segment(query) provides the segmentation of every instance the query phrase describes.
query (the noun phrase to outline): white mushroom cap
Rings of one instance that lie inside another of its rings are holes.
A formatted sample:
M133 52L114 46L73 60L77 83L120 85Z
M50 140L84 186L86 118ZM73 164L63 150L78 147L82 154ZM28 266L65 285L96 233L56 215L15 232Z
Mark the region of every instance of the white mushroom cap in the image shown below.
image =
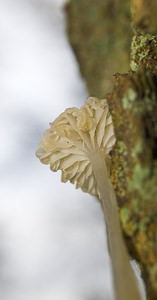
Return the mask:
M93 153L101 152L102 153L107 164L108 170L109 172L109 153L115 143L115 139L111 115L110 116L107 100L103 99L101 100L91 96L80 109L76 108L71 108L67 109L52 123L50 123L50 128L44 132L42 140L39 144L39 148L36 153L36 155L43 164L50 164L50 169L53 171L62 170L62 176L61 180L64 182L70 180L71 183L76 183L76 188L81 187L82 190L91 194L91 195L98 196L98 188L94 176L90 159Z

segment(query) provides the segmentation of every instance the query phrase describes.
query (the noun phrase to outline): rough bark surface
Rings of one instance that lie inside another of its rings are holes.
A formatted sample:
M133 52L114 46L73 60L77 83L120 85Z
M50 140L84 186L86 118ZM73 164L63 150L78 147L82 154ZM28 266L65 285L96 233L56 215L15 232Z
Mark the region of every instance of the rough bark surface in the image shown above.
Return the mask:
M66 6L68 32L70 41L80 64L80 69L82 74L86 80L88 89L91 94L100 97L104 96L104 91L108 92L112 90L114 82L114 74L118 72L126 72L129 67L129 55L130 43L132 32L130 25L131 16L130 15L130 6L128 0L123 1L119 0L85 0L73 0Z
M86 81L91 96L107 97L109 102L113 119L117 141L116 145L112 153L112 162L111 177L116 193L120 214L121 223L129 253L139 264L146 287L147 295L147 299L152 300L157 299L157 39L156 35L157 31L157 20L156 16L157 8L157 0L132 0L132 26L134 29L134 35L132 39L132 30L130 24L131 18L129 13L130 7L130 1L123 0L107 1L71 0L66 8L67 16L69 38L75 52L80 65L80 69ZM113 87L113 92L107 94ZM129 57L130 59L130 72L129 69Z

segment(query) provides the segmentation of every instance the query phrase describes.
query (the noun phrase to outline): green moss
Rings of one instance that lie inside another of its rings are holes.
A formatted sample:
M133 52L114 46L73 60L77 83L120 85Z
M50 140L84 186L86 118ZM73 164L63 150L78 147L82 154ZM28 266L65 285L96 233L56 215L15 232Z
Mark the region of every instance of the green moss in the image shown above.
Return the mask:
M131 59L130 66L132 71L137 71L139 63L148 55L149 51L149 46L148 48L149 42L150 42L154 39L153 38L150 34L143 34L139 35L135 35L132 40L131 49ZM137 60L137 56L138 54L138 60L140 61L135 61Z
M142 33L143 34L136 35L133 37L131 47L131 54L130 67L133 72L137 71L140 65L142 65L149 69L151 69L156 75L157 69L157 50L156 52L157 46L157 36L154 36L150 34L146 34Z

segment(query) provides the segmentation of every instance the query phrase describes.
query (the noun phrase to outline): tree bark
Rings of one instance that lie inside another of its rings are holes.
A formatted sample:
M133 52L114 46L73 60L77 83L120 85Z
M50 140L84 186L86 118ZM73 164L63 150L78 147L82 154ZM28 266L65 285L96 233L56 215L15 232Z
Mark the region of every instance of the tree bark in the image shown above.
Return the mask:
M156 16L157 10L157 0L118 0L98 1L86 0L71 0L66 8L68 29L69 38L79 63L81 72L86 81L90 96L107 97L111 109L117 142L112 153L112 158L111 179L115 190L118 203L120 210L120 220L126 243L130 255L138 262L141 269L141 273L145 283L147 295L147 299L152 300L157 299L157 35L157 20ZM131 3L132 17L130 11L130 2Z
M89 0L85 1L81 0L71 0L66 7L67 17L67 22L69 38L80 65L80 69L83 76L86 80L87 86L90 94L94 96L100 97L104 96L104 92L111 92L114 84L114 74L118 72L126 72L129 67L129 56L130 42L132 34L130 23L131 18L129 0L96 0Z

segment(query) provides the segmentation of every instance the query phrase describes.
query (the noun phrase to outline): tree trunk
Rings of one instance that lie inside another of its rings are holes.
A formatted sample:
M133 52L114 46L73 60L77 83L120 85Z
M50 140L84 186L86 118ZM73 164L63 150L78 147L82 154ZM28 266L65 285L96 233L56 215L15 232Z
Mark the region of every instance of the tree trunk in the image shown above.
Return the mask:
M132 0L130 9L130 1L126 0L92 0L71 0L66 7L68 32L69 38L79 63L81 72L86 81L90 96L107 97L112 114L117 142L112 154L112 158L111 179L114 186L120 211L120 219L127 247L130 254L139 264L146 287L147 299L152 300L157 299L157 75L157 20L156 16L157 10L157 0Z

